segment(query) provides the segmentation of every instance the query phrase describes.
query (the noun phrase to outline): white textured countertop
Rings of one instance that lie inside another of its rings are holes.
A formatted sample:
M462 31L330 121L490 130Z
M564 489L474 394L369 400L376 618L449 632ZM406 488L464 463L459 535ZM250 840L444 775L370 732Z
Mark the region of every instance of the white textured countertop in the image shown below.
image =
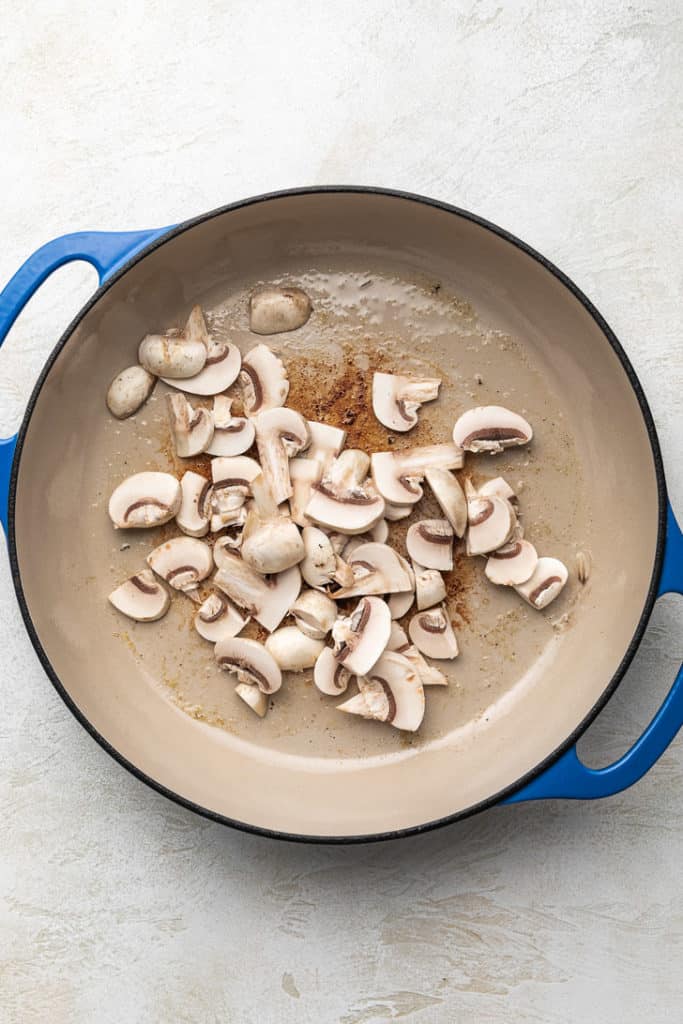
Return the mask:
M82 228L121 229L169 224L249 194L305 183L366 183L419 191L461 205L507 227L557 262L591 297L617 332L641 377L659 428L674 505L683 514L681 290L681 6L673 0L650 3L478 2L251 3L241 2L92 4L77 0L6 4L0 29L0 280L5 281L32 249L55 235ZM111 760L71 717L42 672L21 624L4 553L0 558L0 674L4 699L0 723L0 1021L4 1024L168 1024L246 1024L507 1021L624 1023L675 1020L683 997L683 742L680 738L644 780L628 793L595 804L550 803L502 808L424 837L374 847L324 848L279 844L212 825L154 794ZM94 287L94 271L74 264L55 275L21 318L0 358L0 434L15 429L38 371L64 326ZM601 764L623 751L661 699L683 654L680 612L674 600L659 605L633 669L581 748Z

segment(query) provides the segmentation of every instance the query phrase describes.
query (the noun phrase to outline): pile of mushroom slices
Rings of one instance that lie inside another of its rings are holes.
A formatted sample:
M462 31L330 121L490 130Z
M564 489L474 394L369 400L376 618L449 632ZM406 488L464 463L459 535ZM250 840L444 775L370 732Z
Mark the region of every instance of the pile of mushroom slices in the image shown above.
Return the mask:
M453 471L463 467L465 452L496 452L531 441L532 429L523 417L496 405L468 410L456 421L451 442L372 453L346 448L344 429L307 419L285 404L290 387L283 363L268 346L259 343L242 358L237 347L211 339L200 307L193 308L184 332L147 336L139 346L140 366L123 371L112 383L106 401L114 416L130 416L144 403L159 376L175 389L166 396L177 455L190 458L204 452L210 456L210 478L189 469L180 480L170 473L147 471L128 476L110 495L109 516L117 529L152 528L174 520L182 534L161 544L147 555L147 567L117 587L108 598L119 611L137 621L156 621L169 610L169 590L182 592L198 605L193 622L199 635L214 645L217 664L237 677L237 695L262 718L270 696L282 686L282 673L313 669L314 683L324 695L339 696L354 682L356 693L338 706L339 710L410 731L418 730L425 712L425 685L446 685L446 676L428 660L449 661L458 655L458 644L447 612L444 574L452 571L454 538L465 538L466 553L486 556L486 576L494 583L513 587L535 609L545 608L563 588L568 572L559 560L542 557L523 536L515 493L500 476L477 489L466 478L464 491ZM405 433L417 424L421 404L437 399L441 382L375 372L372 391L374 415L390 431ZM250 313L253 333L277 333L301 326L310 314L310 302L300 289L263 289L251 296ZM413 522L406 535L406 558L390 541L391 523L412 515L427 483L444 517ZM222 393L238 380L241 388L245 416L231 416L232 399ZM264 644L240 635L252 618L270 634ZM213 409L194 407L183 393L213 397ZM416 605L405 632L398 623Z

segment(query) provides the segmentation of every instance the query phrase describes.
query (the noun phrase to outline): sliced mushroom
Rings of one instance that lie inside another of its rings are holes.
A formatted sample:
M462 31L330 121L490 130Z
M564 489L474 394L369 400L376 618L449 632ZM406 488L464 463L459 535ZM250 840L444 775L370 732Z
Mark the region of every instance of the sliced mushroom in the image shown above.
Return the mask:
M416 648L424 655L437 659L454 659L458 653L458 644L450 621L443 606L429 610L416 613L409 623L409 635Z
M371 468L373 480L378 491L387 502L398 505L414 505L422 496L421 482L424 478L427 470L431 468L452 469L461 468L463 463L463 450L451 443L443 443L407 449L400 451L374 453L371 458Z
M313 667L324 647L324 641L320 639L315 639L299 630L297 626L284 626L274 631L265 641L265 646L283 671L299 672Z
M176 335L147 335L140 344L138 352L139 363L150 373L160 377L167 382L196 376L203 368L207 360L206 330L200 306L195 306L190 314L184 332Z
M468 555L486 554L499 549L510 540L517 520L509 501L496 497L477 497L468 501L469 524L466 543Z
M400 653L410 662L417 674L423 686L434 685L444 686L448 685L448 681L446 677L439 669L427 663L422 655L414 645L408 645L400 649Z
M467 502L462 488L456 477L448 470L437 468L429 468L425 474L425 478L435 497L444 515L451 525L457 537L464 536L467 525Z
M304 557L305 552L302 538L298 528L288 516L281 515L263 475L261 474L251 481L251 489L254 500L248 512L242 535L241 546L241 555L245 562L262 574L272 574L281 572L299 563Z
M240 378L243 387L245 412L249 417L270 409L284 406L289 390L289 384L283 364L267 345L261 344L250 350L242 360Z
M485 574L490 581L499 585L521 585L531 578L539 561L535 547L528 541L521 539L514 539L497 550L492 552L488 557L485 569Z
M391 651L397 651L402 652L404 648L410 647L410 642L405 631L396 621L392 621L390 635L386 650Z
M391 614L392 620L400 619L409 611L412 606L415 599L415 590L406 591L394 593L388 596L387 601Z
M567 582L568 576L568 571L565 565L558 559L551 557L540 557L533 573L529 579L522 584L515 586L515 590L533 607L540 610L548 606L559 594Z
M337 600L357 596L401 593L414 589L414 578L409 565L394 549L385 544L371 542L360 546L353 553L348 562L354 576L354 581L350 586L341 588L331 595Z
M112 381L107 392L106 401L107 406L112 415L119 419L125 419L135 414L145 403L154 389L157 378L138 364L127 368L120 372Z
M290 332L303 326L309 318L312 310L310 298L301 288L293 286L275 287L270 286L257 289L250 295L249 304L250 330L254 333L264 335Z
M190 377L179 380L163 378L166 383L185 392L200 396L218 395L232 385L240 372L241 356L239 348L227 341L221 342L212 339L208 332L203 314L200 307L195 306L185 329L185 337L201 341L205 347L207 354L206 362L201 370Z
M373 410L377 420L390 430L396 432L407 432L417 424L419 410L422 404L435 400L438 396L441 380L429 378L421 379L376 372L373 377L372 394Z
M350 585L354 578L352 570L335 552L330 539L323 531L313 526L304 526L302 533L302 537L304 545L304 558L300 564L301 573L306 583L314 589L322 590L334 582L342 586Z
M342 450L346 439L346 433L343 429L320 422L308 421L308 425L311 437L311 442L307 452L307 458L317 461L321 468L321 475L325 474L333 461L338 457Z
M235 527L231 526L227 528L227 532L216 539L213 546L213 551L214 561L217 568L222 568L224 559L223 557L225 553L232 553L239 552L241 545L241 532L244 526L239 524ZM244 513L246 520L246 510L242 510Z
M335 657L337 661L354 674L359 676L367 674L383 652L389 639L391 628L391 619L388 607L384 601L377 597L363 597L350 617L339 618L333 627L332 636L335 646Z
M131 577L121 584L110 594L108 599L115 608L123 614L132 619L142 622L156 621L165 615L170 605L170 598L166 589L155 577L151 570L145 569Z
M372 541L379 543L387 543L389 536L389 528L386 519L380 519L371 530L364 534L355 535L351 537L343 534L330 534L334 544L334 538L340 538L340 549L339 553L344 555L345 559L348 561L351 555L359 546Z
M179 510L181 501L181 489L179 481L169 473L148 471L135 474L127 478L115 489L110 498L108 506L108 513L115 527L123 529L136 528L149 528L161 525L171 520Z
M392 522L401 520L410 516L413 511L413 505L395 505L385 501L385 510L384 515L386 520Z
M235 688L235 692L239 698L245 702L260 718L264 717L268 708L268 697L255 685L244 683L238 683Z
M529 442L533 436L532 428L523 417L501 406L474 407L461 415L454 425L453 440L462 449L476 453L483 452L493 454L500 452L509 447L523 445Z
M290 514L293 521L302 527L308 525L309 521L305 513L306 507L310 499L312 486L319 481L321 473L320 464L312 459L300 457L291 459L289 463L290 480L292 488L292 493L289 500Z
M442 603L446 597L446 587L441 573L437 570L424 567L413 560L413 568L415 579L415 593L418 612Z
M345 667L336 660L333 649L325 646L317 658L314 668L314 683L320 692L332 696L338 696L345 692L349 683L354 677Z
M187 594L196 591L199 583L211 573L214 564L211 548L201 540L191 537L185 536L172 539L155 548L147 557L147 562L151 569L172 587Z
M490 497L495 496L510 501L514 508L517 502L517 496L514 490L503 477L497 477L487 481L478 488L478 494L483 497Z
M291 496L293 491L289 470L289 459L306 449L310 442L310 435L306 421L299 413L287 408L276 408L259 413L254 419L257 447L263 474L276 503L280 504Z
M274 631L280 624L298 596L301 588L301 574L296 566L274 576L266 578L249 567L238 555L224 550L221 555L221 565L213 578L213 583L241 608L243 608L265 628L270 632Z
M211 482L201 475L192 471L186 471L180 481L181 493L181 503L180 508L176 515L176 522L182 532L192 537L203 537L208 531L211 512Z
M324 639L331 630L337 617L337 607L334 601L319 590L309 589L302 591L291 609L291 613L295 619L297 627L305 634L314 639Z
M231 411L233 400L223 395L219 394L214 397L213 415L214 427L214 433L209 445L205 449L206 453L215 456L229 457L240 455L249 449L255 440L255 429L252 421L246 418L233 416Z
M447 571L453 569L453 529L448 519L432 519L420 521L411 525L406 535L406 544L409 555L413 560L426 568Z
M239 682L249 685L256 685L263 694L271 694L280 689L282 682L281 670L271 653L258 641L240 637L225 638L217 643L214 652L219 667L236 675Z
M236 550L240 550L242 539L242 533L247 517L247 509L243 506L232 510L217 512L212 512L210 520L210 533L217 533L223 530L229 531L229 535L227 538L228 545Z
M355 698L337 706L339 710L384 722L404 731L417 731L423 719L425 708L424 690L415 669L403 655L395 652L386 652L375 665L366 679L359 678L358 683L365 707Z
M261 473L261 468L255 460L244 456L214 458L211 463L212 481L212 512L211 531L215 532L225 526L232 525L241 518L238 514L250 492L251 481Z
M318 483L313 485L311 497L305 512L309 519L338 532L353 535L367 532L383 517L385 504L372 485L365 481L369 464L368 456L360 450L350 449L343 452L332 464L327 475Z
M224 594L214 591L206 599L199 608L194 619L194 624L199 635L210 642L215 643L227 638L237 636L249 621L248 617L243 616L236 607Z
M168 393L166 398L172 432L177 455L184 458L191 457L203 452L210 444L214 433L214 427L213 416L209 410L202 408L195 409L182 394Z

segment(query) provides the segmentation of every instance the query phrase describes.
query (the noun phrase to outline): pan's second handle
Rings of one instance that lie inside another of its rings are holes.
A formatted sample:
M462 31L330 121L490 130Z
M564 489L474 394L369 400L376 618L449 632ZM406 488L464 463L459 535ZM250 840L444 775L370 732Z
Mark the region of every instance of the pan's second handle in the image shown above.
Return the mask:
M28 301L42 283L57 269L66 263L78 260L86 261L96 268L101 284L134 255L169 230L169 228L130 232L80 232L62 236L42 246L19 269L0 293L0 344L1 346L16 319ZM0 520L7 534L9 484L17 436L0 441Z
M540 776L502 803L512 803L547 798L592 799L612 795L634 784L653 766L672 741L683 724L683 667L681 667L666 699L636 743L615 764L599 769L588 768L580 760L574 745ZM683 593L683 536L669 504L667 515L667 529L664 562L657 596L673 592Z

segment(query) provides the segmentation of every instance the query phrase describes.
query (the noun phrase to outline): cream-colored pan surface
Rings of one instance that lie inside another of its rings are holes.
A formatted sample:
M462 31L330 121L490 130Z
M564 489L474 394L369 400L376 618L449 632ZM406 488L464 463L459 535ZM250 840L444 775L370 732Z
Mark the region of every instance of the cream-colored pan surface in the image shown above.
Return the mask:
M326 193L278 197L218 214L169 240L119 278L82 319L53 363L32 411L20 463L16 499L16 548L25 600L42 648L66 692L90 724L116 751L157 784L210 812L258 828L316 836L358 836L410 828L467 810L515 783L559 747L599 701L624 656L644 608L655 556L658 516L655 464L642 411L620 361L589 312L553 274L514 244L464 217L405 198L367 193ZM368 397L373 368L439 375L443 380L440 401L425 407L417 430L394 441L394 448L448 439L456 415L473 404L499 403L524 413L536 429L532 446L499 456L472 458L468 465L478 480L502 474L519 487L526 532L542 554L557 554L571 569L565 593L542 614L532 611L512 592L486 582L482 561L459 556L448 599L462 654L446 668L451 685L429 690L423 728L413 736L342 714L313 687L310 675L289 676L264 720L259 720L235 697L233 681L214 665L212 649L192 628L192 603L178 595L168 616L157 624L135 624L117 614L106 599L114 584L144 565L145 555L174 529L115 532L105 511L110 490L127 475L144 468L184 470L170 448L162 384L137 416L123 423L111 419L103 402L108 382L134 360L142 335L182 324L192 303L202 302L214 333L235 339L243 351L261 340L247 331L246 298L255 284L296 281L311 294L315 311L303 329L270 339L290 370L290 403L308 416L347 427L350 445L376 450L388 447L387 433L373 418ZM576 579L577 552L589 552L593 568L585 586Z

